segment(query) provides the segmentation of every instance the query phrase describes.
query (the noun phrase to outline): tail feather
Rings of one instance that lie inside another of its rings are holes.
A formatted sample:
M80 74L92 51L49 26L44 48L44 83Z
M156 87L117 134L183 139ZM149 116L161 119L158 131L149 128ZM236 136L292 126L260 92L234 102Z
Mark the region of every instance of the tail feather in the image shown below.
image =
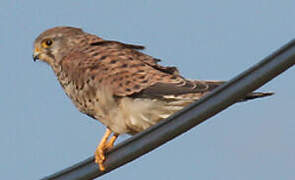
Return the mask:
M240 101L245 101L249 100L263 97L270 96L274 94L273 92L254 92L250 93L243 99Z
M249 93L246 97L239 101L245 101L254 99L259 98L270 96L274 94L274 92L251 92L253 93ZM208 83L209 87L209 90L212 90L221 85L225 83L225 81L205 81L207 85Z

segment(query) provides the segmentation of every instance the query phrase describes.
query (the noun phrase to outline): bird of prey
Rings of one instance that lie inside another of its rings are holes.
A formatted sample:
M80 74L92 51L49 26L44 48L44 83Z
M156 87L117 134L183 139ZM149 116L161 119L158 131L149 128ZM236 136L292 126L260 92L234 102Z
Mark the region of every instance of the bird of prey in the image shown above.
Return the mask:
M125 133L133 135L150 127L161 120L166 118L191 103L199 99L220 85L225 81L213 81L189 80L180 75L176 67L158 65L159 60L140 51L144 49L144 46L128 44L110 40L105 40L95 35L84 32L82 29L73 27L55 27L45 31L38 36L34 43L34 48L33 57L35 61L38 59L49 64L56 75L59 82L67 95L78 109L78 110L99 121L106 126L106 131L95 152L95 161L99 166L100 170L105 170L103 163L106 159L105 152L112 148L115 141L119 135ZM255 92L247 95L242 101L271 95L273 93L263 93Z

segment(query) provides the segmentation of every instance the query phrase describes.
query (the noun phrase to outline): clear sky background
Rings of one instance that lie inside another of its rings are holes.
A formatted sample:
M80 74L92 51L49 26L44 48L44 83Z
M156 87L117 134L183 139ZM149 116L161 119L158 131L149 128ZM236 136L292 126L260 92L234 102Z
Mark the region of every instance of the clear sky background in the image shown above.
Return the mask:
M0 79L1 83L0 94L0 161L0 179L39 179L87 158L93 153L105 130L101 124L78 112L62 90L49 66L43 63L33 63L32 58L32 45L35 38L45 29L61 25L69 25L83 28L87 32L93 33L108 39L129 43L142 44L148 48L144 52L163 60L162 64L178 66L182 74L187 78L228 80L257 62L295 37L295 0L249 0L245 1L229 0L213 0L203 1L191 0L173 1L169 0L113 1L102 0L78 1L65 0L37 1L28 0L24 1L0 1ZM295 179L295 121L294 112L295 72L294 66L259 90L276 92L275 96L245 103L236 104L197 127L142 157L106 175L101 179L139 179L143 180L156 179L200 179L204 180L227 179L247 180L252 179L278 179L291 180ZM125 135L119 139L121 141L129 137Z

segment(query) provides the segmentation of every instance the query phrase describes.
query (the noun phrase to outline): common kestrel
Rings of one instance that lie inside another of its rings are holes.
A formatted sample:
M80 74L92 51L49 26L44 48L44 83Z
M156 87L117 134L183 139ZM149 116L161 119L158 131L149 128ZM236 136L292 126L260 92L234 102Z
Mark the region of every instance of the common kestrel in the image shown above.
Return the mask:
M106 127L106 131L95 152L95 160L101 170L105 169L103 163L105 159L105 152L111 148L119 135L126 133L133 135L155 124L161 120L180 110L187 105L200 98L215 88L224 83L224 81L212 81L188 80L181 76L175 67L167 67L157 64L160 60L140 52L145 47L137 45L127 44L115 41L105 40L95 35L84 32L81 29L72 27L55 27L45 31L38 36L34 43L34 52L33 56L34 60L39 59L49 64L53 70L65 92L79 110L89 116L102 122ZM240 101L271 95L271 93L251 93Z

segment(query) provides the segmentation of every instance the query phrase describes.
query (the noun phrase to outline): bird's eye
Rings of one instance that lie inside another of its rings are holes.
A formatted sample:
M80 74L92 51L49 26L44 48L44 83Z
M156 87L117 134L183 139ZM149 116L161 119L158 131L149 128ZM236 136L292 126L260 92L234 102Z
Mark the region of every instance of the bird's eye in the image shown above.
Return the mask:
M41 45L42 45L43 48L47 48L51 46L53 43L54 42L50 39L47 39L43 41Z

